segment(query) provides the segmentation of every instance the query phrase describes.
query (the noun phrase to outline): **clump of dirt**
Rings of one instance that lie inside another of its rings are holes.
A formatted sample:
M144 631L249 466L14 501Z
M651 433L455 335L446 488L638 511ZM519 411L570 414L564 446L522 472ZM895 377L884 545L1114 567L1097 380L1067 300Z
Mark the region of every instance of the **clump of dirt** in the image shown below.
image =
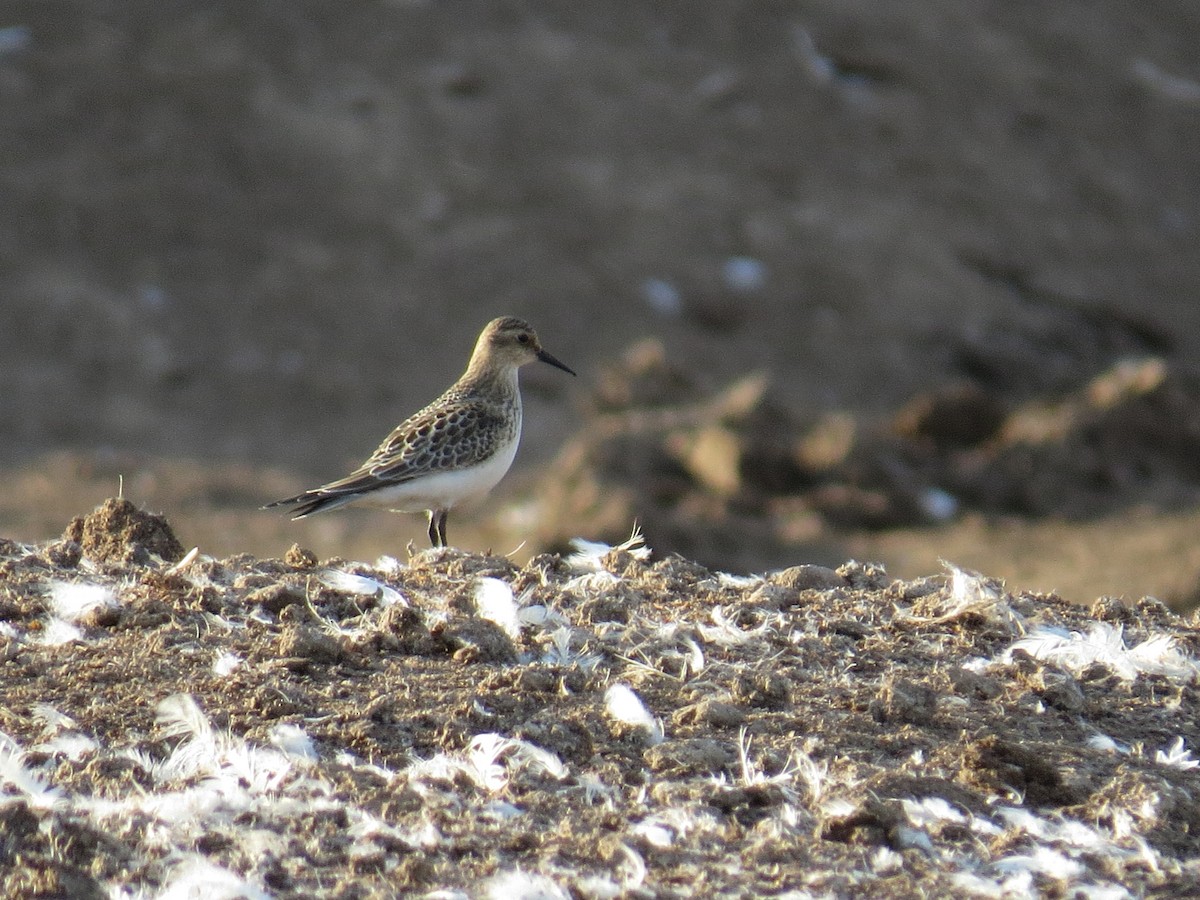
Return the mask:
M128 500L110 498L85 517L75 517L68 525L63 534L64 540L77 543L86 557L97 562L129 562L145 565L156 559L173 563L183 557L184 550L165 517L140 509Z
M967 513L1082 519L1149 502L1174 510L1200 498L1200 380L1157 359L1124 362L1073 392L1015 403L979 382L956 383L913 399L892 418L874 424L840 415L805 421L774 400L766 378L752 375L711 396L680 376L661 348L642 342L600 378L588 425L564 449L537 489L541 543L560 547L582 528L614 540L636 519L655 546L736 568L781 558L799 541L821 535L942 523Z

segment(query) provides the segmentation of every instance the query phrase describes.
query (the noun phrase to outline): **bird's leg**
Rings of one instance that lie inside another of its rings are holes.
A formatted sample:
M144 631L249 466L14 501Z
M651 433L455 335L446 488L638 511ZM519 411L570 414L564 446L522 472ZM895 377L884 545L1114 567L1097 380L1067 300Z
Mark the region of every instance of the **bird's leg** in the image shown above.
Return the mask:
M434 509L428 511L429 524L428 533L432 547L436 548L448 546L446 535L446 523L448 516L448 510Z

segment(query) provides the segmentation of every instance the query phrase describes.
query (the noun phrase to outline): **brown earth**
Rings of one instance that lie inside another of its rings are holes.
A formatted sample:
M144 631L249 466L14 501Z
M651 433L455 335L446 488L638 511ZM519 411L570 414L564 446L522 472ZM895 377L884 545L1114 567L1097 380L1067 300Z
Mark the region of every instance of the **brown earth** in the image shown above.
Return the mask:
M67 528L69 537L39 546L0 543L0 895L23 898L165 896L389 898L403 896L645 897L856 896L1185 896L1197 882L1200 773L1192 754L1200 737L1200 628L1150 599L1132 607L1104 600L1087 609L1050 594L1012 593L970 572L901 582L873 566L795 566L758 579L729 579L677 556L650 562L634 544L579 559L544 553L525 563L448 549L371 567L293 549L282 559L188 557L168 564L146 548L178 546L169 524L113 499Z
M1104 593L1193 604L1198 592L1195 359L1200 348L1200 76L1196 4L929 2L888 6L865 2L529 5L440 3L13 2L0 20L0 296L0 438L6 461L0 532L22 540L50 539L70 516L116 492L169 515L185 543L215 554L277 555L295 539L326 554L368 559L422 537L420 523L350 512L296 526L256 511L258 504L339 474L458 373L478 327L501 311L529 317L551 350L583 374L576 385L549 371L526 373L527 434L518 469L494 502L451 519L459 544L535 553L572 535L614 538L642 520L652 543L737 572L867 557L911 578L930 572L940 556L1084 603ZM668 402L704 403L755 372L769 379L765 402L746 420L659 433L627 459L548 484L542 472L564 446L555 474L588 457L598 412L628 409L603 373L649 335L687 387ZM572 490L587 480L639 498L589 519ZM628 468L665 455L673 485L662 495ZM1130 371L1151 375L1107 402L1093 391Z

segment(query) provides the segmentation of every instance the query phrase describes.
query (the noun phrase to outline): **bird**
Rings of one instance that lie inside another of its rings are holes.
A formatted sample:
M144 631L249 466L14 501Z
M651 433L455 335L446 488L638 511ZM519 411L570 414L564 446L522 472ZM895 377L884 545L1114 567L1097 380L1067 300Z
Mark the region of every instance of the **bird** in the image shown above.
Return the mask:
M382 507L395 512L427 512L429 541L434 548L447 547L446 525L449 511L461 501L486 494L502 479L512 464L520 439L523 414L518 375L520 367L539 360L575 376L576 372L543 349L535 331L524 319L504 315L489 322L479 335L466 370L458 380L438 398L397 425L363 464L346 477L266 505L263 509L288 508L294 520L352 504Z

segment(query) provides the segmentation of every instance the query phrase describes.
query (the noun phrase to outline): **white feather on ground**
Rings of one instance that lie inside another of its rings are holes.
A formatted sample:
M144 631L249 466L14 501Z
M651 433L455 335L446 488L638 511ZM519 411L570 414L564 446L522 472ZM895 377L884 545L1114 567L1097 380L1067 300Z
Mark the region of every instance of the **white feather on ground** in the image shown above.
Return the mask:
M635 692L626 684L618 683L609 687L604 695L605 708L609 715L616 721L645 731L650 744L658 744L664 740L664 730L661 722L652 715Z

